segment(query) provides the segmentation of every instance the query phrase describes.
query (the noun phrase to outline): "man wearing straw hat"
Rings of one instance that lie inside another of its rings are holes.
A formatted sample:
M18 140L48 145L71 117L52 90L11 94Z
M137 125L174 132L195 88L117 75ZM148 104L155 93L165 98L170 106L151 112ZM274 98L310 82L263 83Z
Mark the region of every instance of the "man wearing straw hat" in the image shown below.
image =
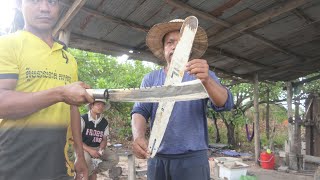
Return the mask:
M85 159L88 167L89 173L89 180L97 180L97 173L103 172L108 170L114 167L118 164L119 160L118 155L107 147L107 141L109 134L108 123L107 119L103 116L103 112L110 108L110 104L103 99L96 99L94 102L87 105L88 113L81 116L81 127L83 146ZM94 166L95 162L98 162L98 166Z
M216 111L230 110L233 105L233 100L230 91L221 85L214 72L210 71L207 61L199 58L205 53L208 45L206 32L203 28L199 27L197 31L192 49L190 60L185 68L185 73L182 82L194 80L197 78L201 80L210 97L211 98L191 101L176 102L172 111L169 122L157 154L154 158L148 160L148 179L154 180L177 179L191 180L198 179L210 179L209 167L207 154L208 144L208 137L206 113L207 105L209 101L211 107ZM165 80L167 71L177 44L180 38L180 29L184 20L177 19L169 22L157 24L150 29L146 38L147 45L154 55L160 59L166 62L166 66L160 70L156 70L146 75L143 80L141 85L142 87L163 85ZM135 103L132 112L133 149L134 154L139 158L147 158L149 155L146 136L146 126L148 119L152 127L158 105L157 103Z

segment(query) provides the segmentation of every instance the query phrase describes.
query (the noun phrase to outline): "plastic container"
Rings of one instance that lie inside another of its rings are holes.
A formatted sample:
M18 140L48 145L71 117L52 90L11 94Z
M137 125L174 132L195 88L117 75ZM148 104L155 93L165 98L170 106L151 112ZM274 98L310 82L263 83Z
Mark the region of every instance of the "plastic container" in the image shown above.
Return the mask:
M238 158L230 157L216 157L218 158L214 158L214 163L213 163L210 164L210 161L209 162L210 166L211 165L210 171L211 176L215 178L214 179L222 178L222 176L231 176L229 171L232 171L225 168L221 168L221 166L227 166L232 165L236 162L242 162L242 159Z
M224 164L218 164L219 168L219 178L222 179L234 180L238 180L242 177L240 176L244 176L247 174L247 170L249 166L247 164L240 162L237 161L235 162Z
M264 169L274 169L275 165L275 158L273 153L262 152L260 155L260 160L259 158L260 164L260 166Z
M227 157L216 157L218 158L214 158L214 161L217 163L223 163L221 164L232 163L238 161L238 162L242 162L242 159L241 158Z

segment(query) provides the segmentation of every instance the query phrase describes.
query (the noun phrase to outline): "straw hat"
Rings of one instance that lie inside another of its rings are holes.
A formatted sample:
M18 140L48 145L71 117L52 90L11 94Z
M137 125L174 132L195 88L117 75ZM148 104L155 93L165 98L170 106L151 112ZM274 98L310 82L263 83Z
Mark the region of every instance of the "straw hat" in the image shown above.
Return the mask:
M162 60L165 60L163 48L163 37L168 33L174 31L179 31L184 21L183 19L174 19L169 22L161 23L154 25L149 31L146 37L146 43L149 48L156 57ZM207 35L205 31L202 27L199 26L193 43L192 51L190 59L199 58L204 54L208 46L208 40Z
M107 101L104 99L94 99L96 100L92 103L90 103L86 104L86 109L89 110L90 110L90 105L91 105L95 102L103 102L105 104L105 108L104 111L108 110L111 106L111 104Z

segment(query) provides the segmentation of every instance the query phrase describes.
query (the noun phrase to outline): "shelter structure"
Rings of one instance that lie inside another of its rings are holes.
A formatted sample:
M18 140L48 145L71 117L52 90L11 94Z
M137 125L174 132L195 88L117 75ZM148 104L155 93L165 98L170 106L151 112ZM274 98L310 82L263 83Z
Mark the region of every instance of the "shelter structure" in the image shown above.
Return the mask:
M206 29L209 39L209 47L203 58L207 60L211 69L221 77L233 79L241 82L245 81L254 83L255 130L255 157L257 162L260 151L259 138L258 81L286 81L288 94L288 117L292 119L292 80L317 72L320 68L320 0L89 0L61 0L63 7L61 14L61 20L57 23L54 34L71 47L116 56L127 54L131 59L140 60L163 64L164 62L154 57L145 44L145 38L148 31L154 24L178 18L184 18L191 15L198 17L200 26ZM289 125L288 157L291 169L297 169L297 153L295 149L296 139L294 138L296 125L293 120Z

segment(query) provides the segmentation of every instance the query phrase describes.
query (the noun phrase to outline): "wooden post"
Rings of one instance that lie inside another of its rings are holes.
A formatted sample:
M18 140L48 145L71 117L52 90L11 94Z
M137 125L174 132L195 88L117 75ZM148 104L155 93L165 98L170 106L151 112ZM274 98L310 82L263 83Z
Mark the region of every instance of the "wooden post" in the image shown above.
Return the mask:
M320 136L319 127L320 107L320 99L318 94L314 94L313 97L314 98L313 102L311 118L312 122L312 131L311 144L312 142L311 151L311 155L320 157Z
M295 141L295 151L297 155L297 163L298 169L299 171L302 167L301 166L302 162L301 149L301 130L300 121L299 111L300 99L301 98L297 97L295 103L295 129L294 133Z
M258 76L257 72L254 76L254 120L255 122L254 127L255 135L254 139L255 147L255 160L256 164L259 164L259 161L258 161L260 153L260 138L259 121L259 85Z
M314 155L312 154L311 153L311 147L314 142L313 143L312 136L312 128L311 123L313 108L313 104L314 100L312 95L310 94L309 94L307 99L305 103L305 114L306 114L304 119L305 131L305 154L308 155Z
M267 88L267 98L266 113L266 134L268 141L270 138L270 133L269 118L270 105L269 100L270 90L271 89Z
M288 127L288 146L289 150L288 157L288 164L290 169L294 170L298 170L297 162L297 158L295 140L294 134L295 130L293 122L293 117L292 102L292 98L293 94L292 89L292 82L287 82L287 102L288 110L287 115L288 113L288 122L289 120Z
M66 44L68 46L69 44L71 31L69 27L68 29L61 30L59 33L59 40Z
M135 158L133 154L129 154L128 157L128 180L135 180L136 178L135 162Z
M61 19L57 22L56 26L53 31L53 36L56 36L60 30L66 29L69 25L71 21L80 10L85 4L87 0L75 0L72 5Z

